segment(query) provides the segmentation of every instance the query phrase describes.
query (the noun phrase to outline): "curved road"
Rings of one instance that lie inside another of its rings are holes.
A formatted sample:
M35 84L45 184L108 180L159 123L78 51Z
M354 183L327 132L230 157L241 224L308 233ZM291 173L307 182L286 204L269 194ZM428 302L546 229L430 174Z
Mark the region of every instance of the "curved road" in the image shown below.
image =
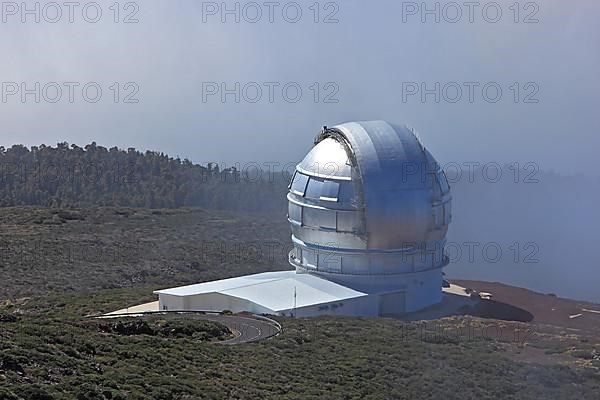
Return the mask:
M280 333L280 328L272 322L256 318L241 316L213 315L209 314L203 315L194 315L194 319L199 319L212 321L220 323L226 326L234 333L235 337L227 340L216 343L229 345L254 342L266 339L275 336Z
M123 310L118 311L95 318L108 318L131 317L158 314L186 314L192 319L212 321L220 323L226 326L234 334L233 338L227 340L214 342L220 344L226 344L230 345L260 341L277 335L282 332L281 326L276 321L257 316L247 315L248 316L215 314L208 312L184 312L174 311L170 312L160 311L140 311L122 312Z

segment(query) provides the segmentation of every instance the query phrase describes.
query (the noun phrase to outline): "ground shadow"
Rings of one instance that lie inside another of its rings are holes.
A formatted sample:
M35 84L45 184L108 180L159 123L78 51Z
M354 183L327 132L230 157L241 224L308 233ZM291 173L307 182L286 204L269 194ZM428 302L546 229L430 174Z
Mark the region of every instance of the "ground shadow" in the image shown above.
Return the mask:
M467 312L468 315L484 318L490 318L499 320L523 322L531 322L534 318L533 314L521 308L494 300L483 299L475 305L471 306Z

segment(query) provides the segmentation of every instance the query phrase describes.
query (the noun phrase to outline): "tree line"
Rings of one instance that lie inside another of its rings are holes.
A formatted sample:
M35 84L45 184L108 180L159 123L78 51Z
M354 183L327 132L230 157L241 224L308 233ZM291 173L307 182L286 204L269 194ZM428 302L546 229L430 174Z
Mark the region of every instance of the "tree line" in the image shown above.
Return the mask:
M140 152L133 148L125 150L114 147L108 149L98 145L94 142L83 147L63 142L54 147L45 145L28 147L21 145L14 145L9 148L0 147L0 207L21 206L72 207L107 206L158 208L200 207L209 209L263 211L280 210L285 209L286 178L281 174L245 174L234 168L221 169L213 163L206 166L195 164L186 159L173 158L155 151Z

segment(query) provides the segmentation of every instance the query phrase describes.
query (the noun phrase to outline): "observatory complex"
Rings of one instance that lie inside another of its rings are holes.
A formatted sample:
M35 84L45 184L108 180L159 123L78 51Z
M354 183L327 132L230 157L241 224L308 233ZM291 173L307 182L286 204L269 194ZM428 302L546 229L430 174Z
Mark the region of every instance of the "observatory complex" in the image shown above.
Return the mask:
M397 316L421 310L442 301L443 268L449 263L444 253L445 237L451 218L451 194L445 173L411 128L394 125L382 121L348 123L323 129L316 139L314 147L297 167L289 187L288 200L288 219L291 226L293 249L289 255L289 261L296 271L271 272L158 291L160 311L229 311L306 317L324 315L376 316Z

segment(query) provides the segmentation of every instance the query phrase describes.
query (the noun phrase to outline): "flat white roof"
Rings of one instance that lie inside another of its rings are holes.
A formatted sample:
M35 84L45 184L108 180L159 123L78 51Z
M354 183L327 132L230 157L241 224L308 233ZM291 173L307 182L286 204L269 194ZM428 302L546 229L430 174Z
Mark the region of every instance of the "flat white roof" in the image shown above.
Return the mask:
M254 285L280 279L288 275L288 271L283 272L270 272L226 279L173 288L155 291L154 294L164 294L176 296L187 296L218 292L231 289Z
M271 272L234 278L163 290L153 292L159 295L186 296L193 296L210 293L218 293L243 299L260 305L274 311L280 311L320 304L367 296L367 294L346 287L310 274L298 274L294 271L283 271L279 272Z

